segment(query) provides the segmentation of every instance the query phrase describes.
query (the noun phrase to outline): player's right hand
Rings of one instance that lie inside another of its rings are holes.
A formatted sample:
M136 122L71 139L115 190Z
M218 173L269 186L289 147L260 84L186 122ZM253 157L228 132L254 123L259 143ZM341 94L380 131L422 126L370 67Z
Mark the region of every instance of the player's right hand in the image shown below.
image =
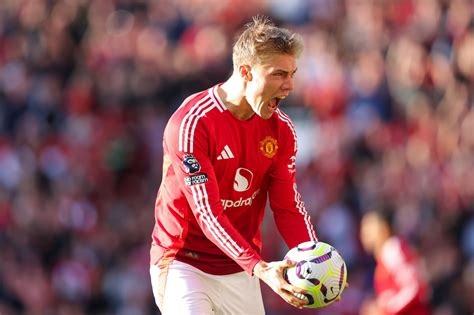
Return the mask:
M284 273L287 268L295 266L295 262L288 260L280 261L267 263L261 260L253 269L254 274L268 285L268 286L288 303L298 308L302 309L308 302L295 296L294 294L306 294L305 290L296 287L287 282L284 278Z

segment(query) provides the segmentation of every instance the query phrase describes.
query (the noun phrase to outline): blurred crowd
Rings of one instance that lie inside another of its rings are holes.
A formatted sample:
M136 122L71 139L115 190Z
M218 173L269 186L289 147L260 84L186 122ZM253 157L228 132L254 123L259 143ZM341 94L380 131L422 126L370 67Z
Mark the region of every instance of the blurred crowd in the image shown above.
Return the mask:
M372 206L388 202L396 208L396 232L410 241L423 257L432 291L431 300L435 315L473 314L474 310L474 71L474 4L469 0L127 0L1 0L0 5L0 315L13 314L118 314L122 315L159 314L151 294L148 269L154 201L161 177L162 157L162 133L168 117L186 96L226 79L231 70L231 47L236 31L255 14L265 14L303 36L306 48L298 63L295 89L284 105L298 126L309 123L311 134L301 138L299 149L306 152L297 172L299 188L318 231L319 238L336 246L348 262L350 288L344 294L341 302L318 314L358 314L362 302L371 295L373 260L362 251L358 237L360 215ZM288 249L272 236L277 233L270 219L264 224L264 256L270 260L280 260ZM267 315L294 314L279 297L264 288Z

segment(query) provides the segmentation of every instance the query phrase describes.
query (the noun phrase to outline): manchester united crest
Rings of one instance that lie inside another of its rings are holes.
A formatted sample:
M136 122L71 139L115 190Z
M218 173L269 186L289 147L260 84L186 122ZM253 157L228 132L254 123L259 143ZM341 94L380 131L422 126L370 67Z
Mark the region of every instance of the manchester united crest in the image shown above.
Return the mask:
M277 152L278 148L278 143L276 139L270 136L266 136L260 143L260 149L262 153L265 157L270 158L274 157Z

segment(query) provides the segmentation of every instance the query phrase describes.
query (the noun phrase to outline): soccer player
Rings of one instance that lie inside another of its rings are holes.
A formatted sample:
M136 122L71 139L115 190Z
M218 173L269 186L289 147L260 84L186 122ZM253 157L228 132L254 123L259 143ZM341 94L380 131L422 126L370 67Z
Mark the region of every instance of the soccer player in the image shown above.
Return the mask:
M376 263L374 282L376 297L375 303L367 302L361 310L361 315L430 315L428 304L428 287L423 269L420 264L419 257L406 241L394 234L393 225L393 210L387 207L379 207L365 213L361 221L360 237L362 245L366 251L374 255Z
M297 147L295 130L290 118L279 109L279 104L293 89L297 58L302 50L302 42L299 36L287 30L274 26L267 18L257 17L246 26L233 47L233 72L228 80L188 97L171 117L165 129L163 177L156 201L155 210L156 223L152 235L151 258L151 281L156 302L163 314L199 314L264 314L259 278L268 285L287 302L300 308L307 303L293 294L305 292L284 281L284 269L295 264L288 261L267 262L259 255L262 244L260 226L268 198L278 230L290 248L304 241L317 240L316 234L295 183L295 159Z

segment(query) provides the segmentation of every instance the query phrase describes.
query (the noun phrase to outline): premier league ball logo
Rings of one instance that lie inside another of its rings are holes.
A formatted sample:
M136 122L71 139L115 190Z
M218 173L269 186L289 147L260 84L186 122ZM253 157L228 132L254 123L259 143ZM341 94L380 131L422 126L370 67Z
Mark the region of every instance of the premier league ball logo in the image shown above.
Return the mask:
M184 167L185 172L189 174L193 174L199 172L201 169L201 167L199 163L195 157L191 154L185 154L183 158L182 163Z

